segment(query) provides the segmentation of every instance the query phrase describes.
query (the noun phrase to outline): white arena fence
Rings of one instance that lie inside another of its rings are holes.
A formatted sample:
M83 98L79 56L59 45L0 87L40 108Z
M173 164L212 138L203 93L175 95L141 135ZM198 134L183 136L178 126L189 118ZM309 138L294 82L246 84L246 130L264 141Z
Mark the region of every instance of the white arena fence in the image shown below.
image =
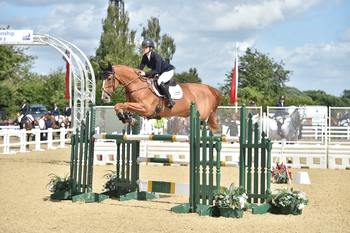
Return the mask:
M35 145L33 151L42 151L46 149L50 149L65 148L70 146L70 138L66 137L66 135L72 133L73 129L66 129L62 128L58 129L49 129L45 130L35 129L28 131L24 129L20 130L18 126L0 126L0 138L2 139L2 143L0 145L3 154L14 154L18 152L30 152L28 147L31 145ZM43 133L47 134L47 140L41 140L41 134ZM27 134L30 134L30 139L31 140L27 141Z
M304 144L287 144L282 147L282 143L274 143L271 156L272 163L284 161L291 168L295 168L299 169L303 168L316 169L350 169L350 146L340 145ZM187 165L189 162L189 145L185 142L168 142L140 141L140 153L143 158L171 158L177 162L173 164L166 164L172 166L176 166ZM94 164L97 165L116 164L116 156L117 148L115 140L104 140L100 139L95 143L94 158ZM222 143L222 148L220 158L224 165L223 166L239 166L239 143ZM147 162L145 159L139 161L143 164L158 166L162 166L164 164Z
M273 163L279 159L283 158L288 162L288 166L293 168L350 169L350 126L331 124L331 118L328 116L336 117L341 112L345 114L350 108L336 108L332 107L328 109L324 106L306 106L306 116L302 123L302 133L301 138L294 141L288 141L282 147L282 140L273 140L272 159ZM156 158L171 158L179 160L187 161L189 152L188 144L181 142L163 142L141 141L141 154L143 157ZM64 147L71 141L62 137L54 140L40 141L36 135L36 141L24 142L24 140L17 142L9 142L5 137L14 137L23 138L26 132L21 132L17 130L9 128L0 128L0 138L4 137L3 144L0 144L0 148L4 148L2 153L10 153L23 152L27 151L25 145L30 144L34 144L36 150L56 148L52 145L53 141L60 145L56 147ZM113 106L104 107L96 106L96 133L122 133L125 126L118 121L114 111ZM94 159L96 165L115 164L116 155L116 148L115 141L111 140L104 141L100 140L95 145L95 152ZM231 136L230 129L232 121L231 116L240 113L240 107L231 106L227 107L220 106L217 111L217 121L221 125L221 129L214 134ZM146 135L149 134L174 134L168 129L170 118L166 118L162 119L161 128L158 121L152 120L141 119L141 133ZM221 161L227 162L233 164L238 163L239 155L239 144L223 143L223 147L221 153ZM261 107L258 107L259 114L269 116L274 115L277 107L268 107L268 111L264 114ZM238 136L240 124L239 118L235 120ZM186 124L181 133L188 134ZM44 131L33 130L33 134L37 134ZM252 110L251 106L247 108L248 113ZM60 132L60 130L53 130L53 132ZM184 118L181 121L186 122ZM58 135L64 135L64 132Z

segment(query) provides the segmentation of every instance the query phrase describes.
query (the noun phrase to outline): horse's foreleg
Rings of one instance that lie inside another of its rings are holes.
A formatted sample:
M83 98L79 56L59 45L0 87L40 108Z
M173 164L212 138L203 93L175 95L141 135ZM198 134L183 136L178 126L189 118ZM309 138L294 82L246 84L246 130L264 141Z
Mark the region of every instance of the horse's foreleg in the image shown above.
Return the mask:
M127 111L125 113L124 111L124 116L127 124L132 125L138 125L139 123L134 117L133 119L133 114L131 112Z
M128 111L134 113L136 113L141 116L147 116L147 114L151 115L153 112L153 110L146 109L145 105L141 103L137 103L127 102L126 103L118 104L115 105L115 111L118 112L121 110L123 110L123 112L127 112Z
M126 121L126 120L124 116L121 112L118 112L117 115L118 119L124 123L125 125Z

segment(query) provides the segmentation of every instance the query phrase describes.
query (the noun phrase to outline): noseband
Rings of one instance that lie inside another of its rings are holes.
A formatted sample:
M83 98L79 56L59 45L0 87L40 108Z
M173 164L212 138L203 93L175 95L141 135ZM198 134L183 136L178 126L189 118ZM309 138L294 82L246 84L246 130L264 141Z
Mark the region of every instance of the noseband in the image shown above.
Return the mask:
M113 78L118 80L119 81L115 76L114 68L112 66L112 71L106 70L104 71L102 76L102 80L106 80L111 75L113 75ZM111 87L113 88L113 91L110 93L106 91L104 86L102 86L101 91L105 93L110 97L112 96L112 95L115 91L115 82L113 82L113 84L106 87L106 88Z

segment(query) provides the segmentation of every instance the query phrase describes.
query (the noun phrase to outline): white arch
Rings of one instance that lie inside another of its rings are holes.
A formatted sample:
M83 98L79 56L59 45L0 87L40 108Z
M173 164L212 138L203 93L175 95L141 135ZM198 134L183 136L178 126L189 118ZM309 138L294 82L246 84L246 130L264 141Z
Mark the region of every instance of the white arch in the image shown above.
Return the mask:
M62 39L55 38L48 35L42 34L33 34L33 39L31 43L30 41L0 43L0 45L28 46L50 46L54 48L61 53L64 58L69 62L71 71L70 70L71 77L71 81L73 77L74 89L73 93L74 95L74 102L72 105L72 99L70 100L70 104L72 107L72 123L74 128L79 127L81 122L85 117L85 113L89 108L89 103L95 103L96 89L95 76L91 64L89 60L83 52L76 46L71 43L66 41ZM66 54L66 50L70 54L69 58ZM70 82L70 83L72 87L72 82Z

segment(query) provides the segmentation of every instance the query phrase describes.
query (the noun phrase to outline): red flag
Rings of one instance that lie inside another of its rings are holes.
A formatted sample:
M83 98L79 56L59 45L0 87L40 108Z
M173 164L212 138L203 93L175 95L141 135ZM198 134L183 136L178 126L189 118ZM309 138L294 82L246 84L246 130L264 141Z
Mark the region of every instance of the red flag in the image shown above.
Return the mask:
M68 100L70 99L70 66L69 62L66 62L66 74L65 78L66 90L65 99Z
M230 93L230 103L233 104L237 103L238 101L237 93L238 91L238 67L237 50L236 52L236 56L233 71L231 86Z

